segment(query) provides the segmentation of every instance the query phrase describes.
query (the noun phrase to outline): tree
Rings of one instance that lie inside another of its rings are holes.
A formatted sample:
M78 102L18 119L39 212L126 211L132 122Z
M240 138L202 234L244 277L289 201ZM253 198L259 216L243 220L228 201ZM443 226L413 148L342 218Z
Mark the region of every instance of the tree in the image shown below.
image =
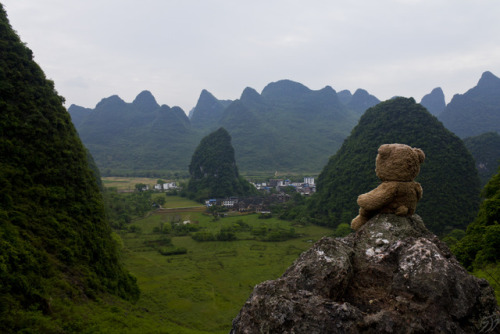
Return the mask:
M140 192L147 190L147 185L142 183L138 183L136 184L135 185L135 189Z
M476 218L467 228L465 236L452 247L452 251L456 255L458 260L467 268L480 267L488 263L494 263L500 260L500 167L497 174L491 178L481 193L485 199L481 204L479 211Z

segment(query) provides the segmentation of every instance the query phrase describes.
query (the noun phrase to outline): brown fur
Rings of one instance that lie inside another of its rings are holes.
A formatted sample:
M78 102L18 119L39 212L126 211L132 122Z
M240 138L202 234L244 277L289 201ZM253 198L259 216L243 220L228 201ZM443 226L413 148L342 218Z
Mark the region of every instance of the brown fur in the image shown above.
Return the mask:
M383 182L375 189L359 196L357 202L360 207L359 215L351 221L351 227L356 230L366 223L370 218L379 213L391 213L403 216L415 214L416 204L422 197L423 191L420 184L413 181L420 171L420 164L425 160L425 155L422 150L402 144L385 144L379 147L376 162L376 174Z

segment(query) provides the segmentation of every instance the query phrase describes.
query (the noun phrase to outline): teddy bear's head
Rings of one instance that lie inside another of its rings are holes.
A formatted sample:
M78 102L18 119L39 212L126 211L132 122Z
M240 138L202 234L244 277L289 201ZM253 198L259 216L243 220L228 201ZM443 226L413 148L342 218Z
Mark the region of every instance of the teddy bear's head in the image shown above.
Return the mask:
M376 162L376 175L383 181L399 181L401 182L414 180L420 171L420 164L424 162L425 156L424 152L420 149L411 147L403 144L384 144L379 147Z

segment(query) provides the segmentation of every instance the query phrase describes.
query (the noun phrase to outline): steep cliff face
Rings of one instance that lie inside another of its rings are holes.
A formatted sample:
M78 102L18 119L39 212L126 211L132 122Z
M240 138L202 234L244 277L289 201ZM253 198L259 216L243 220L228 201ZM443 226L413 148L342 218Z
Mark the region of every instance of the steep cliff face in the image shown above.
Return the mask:
M458 263L445 244L425 228L422 219L417 215L406 218L393 215L378 215L372 219L355 234L335 239L326 237L317 242L311 249L303 253L289 269L279 279L262 283L257 286L233 322L232 334L241 333L477 333L483 328L491 329L498 318L498 312L493 291L486 281L473 277Z
M56 318L58 310L54 305L63 302L68 306L72 300L92 298L100 293L107 292L132 300L137 299L139 292L135 280L122 268L116 243L112 238L96 178L97 170L88 164L89 158L62 103L64 99L55 92L53 81L47 80L42 70L33 60L33 54L21 41L10 25L2 5L0 4L0 227L0 333L27 332L65 332L60 328L50 331L41 324Z

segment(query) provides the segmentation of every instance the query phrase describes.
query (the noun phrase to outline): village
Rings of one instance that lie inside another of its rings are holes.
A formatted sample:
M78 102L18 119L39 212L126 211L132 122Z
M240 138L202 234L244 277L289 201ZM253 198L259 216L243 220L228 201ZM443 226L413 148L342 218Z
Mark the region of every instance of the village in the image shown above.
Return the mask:
M209 208L215 206L222 207L230 211L249 212L256 212L265 213L270 211L270 205L284 203L291 199L295 193L305 196L309 196L316 191L315 181L314 177L304 177L303 182L292 182L287 179L270 179L266 182L259 183L249 182L257 189L262 192L262 196L239 197L233 196L225 198L213 198L205 200L204 204ZM153 191L171 191L180 189L176 182L159 182L153 186ZM149 190L149 186L141 183L141 187L136 189L140 191L145 191Z
M290 182L290 180L276 179L271 179L267 182L259 183L255 183L251 182L256 188L266 194L265 196L256 196L241 198L236 197L207 199L204 204L208 207L217 206L224 207L231 211L248 212L259 212L264 213L269 212L270 205L282 203L287 201L291 198L293 193L297 193L305 196L309 196L316 191L315 181L313 177L304 177L304 182Z

